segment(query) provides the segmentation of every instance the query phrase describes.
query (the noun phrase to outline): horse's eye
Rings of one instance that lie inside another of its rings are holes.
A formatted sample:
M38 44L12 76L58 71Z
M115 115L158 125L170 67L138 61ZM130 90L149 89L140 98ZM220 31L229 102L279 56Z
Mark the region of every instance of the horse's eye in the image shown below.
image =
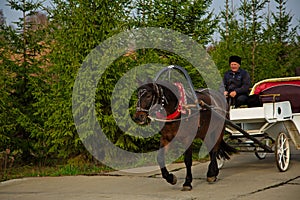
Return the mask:
M150 94L149 94L145 97L148 99L149 99L153 96Z

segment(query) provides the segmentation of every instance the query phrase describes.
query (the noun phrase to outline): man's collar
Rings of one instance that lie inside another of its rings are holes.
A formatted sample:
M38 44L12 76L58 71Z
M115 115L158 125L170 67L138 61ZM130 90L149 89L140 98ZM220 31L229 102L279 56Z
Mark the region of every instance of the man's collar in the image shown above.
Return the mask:
M240 67L237 72L230 71L231 74L239 74L241 72Z

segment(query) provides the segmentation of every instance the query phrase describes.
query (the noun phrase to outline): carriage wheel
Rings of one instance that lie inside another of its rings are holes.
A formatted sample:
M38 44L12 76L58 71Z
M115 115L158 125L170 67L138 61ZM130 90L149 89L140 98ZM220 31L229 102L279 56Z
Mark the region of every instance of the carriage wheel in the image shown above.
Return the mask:
M258 148L255 148L255 154L257 158L261 160L266 158L267 153L265 152L259 152L257 151L261 151L264 149L260 147L256 147ZM271 141L270 140L269 138L265 138L263 139L265 144L267 145L265 146L270 146Z
M277 166L279 170L279 171L283 172L287 170L289 166L290 156L290 151L288 138L285 133L281 133L277 136L275 148L275 153Z
M255 151L255 155L258 159L262 160L266 158L266 152L261 152ZM257 148L259 150L262 148Z

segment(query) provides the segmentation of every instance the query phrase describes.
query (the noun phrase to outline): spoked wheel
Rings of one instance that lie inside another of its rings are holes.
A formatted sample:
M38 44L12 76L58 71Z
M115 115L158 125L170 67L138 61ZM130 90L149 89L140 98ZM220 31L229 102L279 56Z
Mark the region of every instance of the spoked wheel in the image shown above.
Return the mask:
M289 141L287 135L284 133L280 133L277 137L276 141L275 152L277 166L279 170L279 171L283 172L287 170L289 166L290 156L290 152Z

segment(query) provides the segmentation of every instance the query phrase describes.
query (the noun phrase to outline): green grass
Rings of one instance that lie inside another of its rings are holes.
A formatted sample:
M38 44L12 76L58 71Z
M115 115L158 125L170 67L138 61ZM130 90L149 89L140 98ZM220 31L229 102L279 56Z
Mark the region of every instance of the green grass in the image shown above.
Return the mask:
M27 177L34 177L57 176L65 176L88 175L97 175L109 171L113 171L113 169L106 166L98 162L96 164L88 161L86 157L80 155L74 158L67 160L64 164L52 163L48 163L52 166L46 166L40 167L36 165L17 166L15 165L9 168L4 172L0 170L0 182L12 179ZM202 143L200 140L195 140L193 144L193 161L205 161L209 160L209 156L199 158L199 151L201 147ZM175 162L177 163L184 162L184 157L180 156ZM137 163L142 165L150 161L146 160L142 159ZM148 163L150 164L157 165L156 161L155 163ZM131 166L134 167L139 167L137 166Z
M0 175L0 181L4 181L8 180L13 179L28 177L35 177L56 176L64 176L85 175L95 175L110 171L112 171L112 169L106 166L101 165L97 165L87 164L78 166L74 165L68 164L67 165L63 165L51 167L44 167L30 166L14 167L9 169L4 173L3 171Z

